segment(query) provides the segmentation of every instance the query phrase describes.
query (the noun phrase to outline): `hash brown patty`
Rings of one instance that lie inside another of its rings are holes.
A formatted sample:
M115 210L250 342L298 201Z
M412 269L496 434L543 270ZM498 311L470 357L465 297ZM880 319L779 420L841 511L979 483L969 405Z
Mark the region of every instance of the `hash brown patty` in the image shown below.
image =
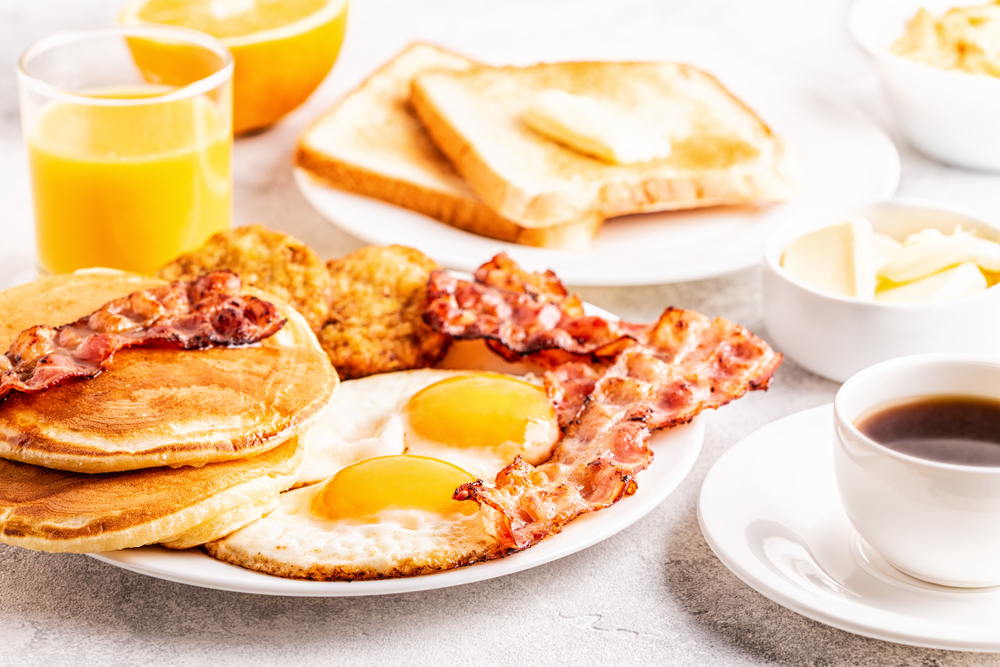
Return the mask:
M450 344L450 337L432 330L421 318L427 303L427 282L431 271L440 268L435 262L416 250L402 246L366 246L346 256L328 262L327 267L332 284L332 294L327 321L317 332L318 338L342 380L359 378L378 373L406 370L431 366L443 357Z
M168 280L192 280L206 272L227 268L239 274L246 285L250 285L271 293L287 301L304 316L312 329L317 330L326 322L331 291L330 277L322 260L311 248L289 235L269 229L261 225L250 225L229 230L215 234L200 247L173 260L158 271L157 277Z

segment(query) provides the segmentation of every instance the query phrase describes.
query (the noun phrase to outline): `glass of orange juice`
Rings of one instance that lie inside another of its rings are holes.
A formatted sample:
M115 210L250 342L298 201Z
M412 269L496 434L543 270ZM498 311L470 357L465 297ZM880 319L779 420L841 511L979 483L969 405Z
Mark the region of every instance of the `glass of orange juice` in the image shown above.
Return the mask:
M42 273L61 273L87 267L108 267L149 274L178 255L202 244L210 235L231 226L232 56L218 40L200 32L174 27L128 25L69 31L43 39L24 51L18 66L22 125L30 164L39 265Z

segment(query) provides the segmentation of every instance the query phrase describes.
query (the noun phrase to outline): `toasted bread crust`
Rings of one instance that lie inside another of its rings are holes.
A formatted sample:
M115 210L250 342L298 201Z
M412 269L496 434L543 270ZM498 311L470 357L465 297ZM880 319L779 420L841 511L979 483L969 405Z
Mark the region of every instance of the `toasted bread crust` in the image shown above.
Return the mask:
M524 227L499 216L479 200L454 196L406 181L394 179L351 163L344 162L300 144L296 153L296 164L327 183L344 190L374 198L415 211L461 230L507 242L546 248L575 249L587 247L598 232L603 222L603 217L597 214L585 215L579 219L547 228L534 228Z
M294 163L332 186L410 209L465 231L505 241L541 247L576 248L585 247L597 232L603 220L599 215L587 213L556 228L542 230L524 227L498 215L481 201L462 181L446 157L440 153L426 135L408 102L410 84L414 74L439 69L456 71L475 65L472 61L439 48L415 43L376 72L365 82L307 128L299 137ZM392 171L376 157L379 152L390 153L395 160L404 161L412 172L407 175ZM323 134L335 128L351 132L348 139L331 139ZM367 105L373 113L362 118L352 116L354 106ZM373 150L367 151L354 150L363 145Z
M415 78L410 102L433 140L477 194L491 209L525 227L546 228L589 212L608 217L631 213L788 199L793 191L786 147L752 111L711 76L689 65L666 63L620 63L584 62L535 65L527 68L478 66L463 72L431 72ZM707 129L694 123L688 135L672 138L673 154L663 160L627 165L611 165L536 135L520 120L533 95L550 87L626 101L638 107L649 99L668 100L671 89L689 90L683 102L710 110L741 127L738 132L721 123ZM646 89L637 94L624 88L631 79L642 81ZM600 86L617 88L609 92Z

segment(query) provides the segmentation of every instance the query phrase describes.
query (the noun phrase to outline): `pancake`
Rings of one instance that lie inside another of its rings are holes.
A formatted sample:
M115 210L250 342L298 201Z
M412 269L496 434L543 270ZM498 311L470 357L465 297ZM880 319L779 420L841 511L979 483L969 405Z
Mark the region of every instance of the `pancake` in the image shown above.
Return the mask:
M153 543L175 541L193 546L192 536L205 537L205 541L220 537L260 517L275 502L279 493L293 484L303 460L303 450L295 436L261 455L197 467L168 468L164 467L117 473L85 474L56 470L0 459L0 542L36 550L55 552L94 552L135 547ZM247 513L245 505L255 505L259 511ZM238 521L233 509L244 509Z
M278 494L263 494L259 497L246 495L224 512L203 522L184 532L160 543L164 547L177 550L190 548L201 545L227 535L269 514L280 506ZM300 443L299 451L305 451Z
M327 405L338 378L303 317L279 298L245 287L244 292L273 302L288 322L278 333L254 346L197 350L134 348L117 351L109 368L93 379L71 381L37 394L14 394L0 404L0 457L60 470L93 473L133 470L158 466L200 465L260 454L305 430ZM0 349L6 349L21 330L36 324L62 325L89 313L114 298L164 283L156 279L105 270L93 270L49 278L0 293Z

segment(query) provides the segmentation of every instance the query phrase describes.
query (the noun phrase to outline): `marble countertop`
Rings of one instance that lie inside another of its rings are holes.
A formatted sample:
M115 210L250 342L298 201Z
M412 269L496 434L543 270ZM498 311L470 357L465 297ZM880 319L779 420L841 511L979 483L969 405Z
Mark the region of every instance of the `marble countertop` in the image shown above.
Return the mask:
M0 545L0 664L145 664L226 665L252 662L296 664L494 664L861 665L983 665L997 662L992 655L926 650L864 638L817 623L773 603L741 582L712 554L697 525L696 504L699 487L712 464L739 439L778 418L831 401L838 387L785 361L768 393L756 393L703 417L707 430L704 448L692 472L666 502L636 524L600 544L546 565L498 579L435 591L366 598L306 599L236 594L181 585L126 572L81 555L37 553ZM873 70L845 30L846 1L622 0L613 3L590 0L353 0L342 58L313 98L271 130L235 143L235 223L259 222L304 240L325 257L337 257L363 244L322 220L295 189L289 164L295 137L306 124L411 40L440 43L486 61L522 63L570 59L674 59L725 58L778 73L855 104L887 130L902 154L901 196L929 199L975 212L988 219L1000 218L1000 177L948 168L918 155L900 138ZM0 264L8 276L29 277L34 269L32 219L27 164L20 133L14 65L22 49L56 30L112 22L120 0L0 0L0 206L3 210ZM629 319L652 320L669 304L735 320L767 338L762 322L759 269L751 269L718 278L674 285L578 289L585 299Z

